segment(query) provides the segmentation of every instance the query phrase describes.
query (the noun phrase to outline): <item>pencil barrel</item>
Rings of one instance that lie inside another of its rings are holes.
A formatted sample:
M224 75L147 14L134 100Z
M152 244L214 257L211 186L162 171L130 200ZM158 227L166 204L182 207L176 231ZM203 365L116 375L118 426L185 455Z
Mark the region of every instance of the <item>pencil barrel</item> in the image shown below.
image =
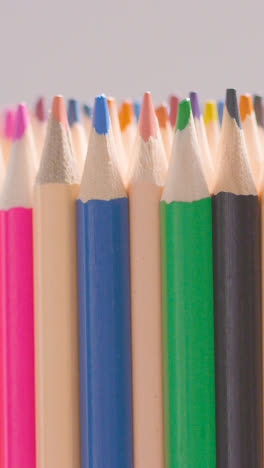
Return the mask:
M129 242L128 219L128 198L120 198L108 201L100 200L91 200L85 203L77 199L78 283L79 317L80 390L81 420L81 466L94 468L107 466L109 468L132 468L132 427L130 313L129 280Z
M211 199L206 198L195 202L161 202L162 285L163 333L164 409L165 453L166 468L190 467L202 468L215 466L215 397L214 374L214 336L213 313L212 256Z
M34 368L34 337L33 304L33 261L32 238L32 209L12 208L12 209L0 212L0 420L0 462L1 468L26 468L35 466L35 423Z
M260 227L260 210L258 197L251 195L237 195L222 192L214 196L212 201L213 211L214 308L215 316L215 354L216 376L216 431L218 467L234 468L263 467L262 432L262 373L261 344L261 288Z

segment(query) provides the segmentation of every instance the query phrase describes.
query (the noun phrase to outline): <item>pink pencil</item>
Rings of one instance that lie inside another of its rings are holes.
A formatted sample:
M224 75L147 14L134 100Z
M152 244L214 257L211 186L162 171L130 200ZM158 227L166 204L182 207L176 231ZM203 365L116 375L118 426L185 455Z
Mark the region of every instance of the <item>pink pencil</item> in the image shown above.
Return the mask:
M33 312L33 280L32 213L33 192L36 170L36 159L29 130L29 121L25 104L20 104L17 109L15 120L15 125L6 178L0 201L0 421L0 468L35 468L35 421L34 398L34 363Z

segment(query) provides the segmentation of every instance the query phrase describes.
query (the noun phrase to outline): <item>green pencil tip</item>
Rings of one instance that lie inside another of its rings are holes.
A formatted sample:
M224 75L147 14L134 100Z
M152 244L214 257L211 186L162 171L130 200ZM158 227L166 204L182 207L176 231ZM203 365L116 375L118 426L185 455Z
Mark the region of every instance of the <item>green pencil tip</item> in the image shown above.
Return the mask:
M188 124L191 112L191 106L190 99L188 98L186 98L179 103L177 115L176 130L183 130L186 126Z

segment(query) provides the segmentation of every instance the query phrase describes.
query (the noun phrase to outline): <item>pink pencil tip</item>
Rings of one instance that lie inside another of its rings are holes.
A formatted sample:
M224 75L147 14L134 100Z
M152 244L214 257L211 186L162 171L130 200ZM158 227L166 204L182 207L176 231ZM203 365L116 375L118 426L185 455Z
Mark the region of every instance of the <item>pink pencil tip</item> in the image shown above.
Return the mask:
M36 103L35 108L35 114L39 121L46 121L48 117L47 109L46 105L46 101L44 97L39 97L39 98Z
M10 140L12 139L13 135L14 128L15 112L12 108L8 108L5 110L4 117L4 126L3 131L4 137Z
M157 122L150 92L146 92L143 97L142 102L138 124L139 132L142 138L147 142L150 137L157 138L157 132L158 128L157 126Z
M17 107L17 109L15 115L15 121L14 126L13 139L14 141L23 137L29 123L29 118L26 105L24 103L20 103Z
M55 95L57 96L54 96L52 104L52 112L56 120L62 124L66 127L68 126L67 114L66 111L65 107L64 100L63 96L59 95Z

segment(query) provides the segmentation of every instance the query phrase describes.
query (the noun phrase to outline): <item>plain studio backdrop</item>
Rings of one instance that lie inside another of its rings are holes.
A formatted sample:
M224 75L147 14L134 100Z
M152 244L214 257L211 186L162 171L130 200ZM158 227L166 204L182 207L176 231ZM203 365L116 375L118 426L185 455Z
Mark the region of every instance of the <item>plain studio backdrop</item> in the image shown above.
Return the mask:
M224 96L225 87L235 87L246 93L263 90L264 71L263 44L264 2L229 0L215 2L211 0L180 1L131 0L101 0L90 1L48 0L41 2L34 0L22 0L6 1L2 0L0 18L0 105L13 104L22 100L32 103L40 93L50 97L56 93L92 102L94 95L102 92L120 99L124 97L140 97L145 90L150 90L157 104L173 91L180 91L184 97L190 90L198 90L202 99Z

